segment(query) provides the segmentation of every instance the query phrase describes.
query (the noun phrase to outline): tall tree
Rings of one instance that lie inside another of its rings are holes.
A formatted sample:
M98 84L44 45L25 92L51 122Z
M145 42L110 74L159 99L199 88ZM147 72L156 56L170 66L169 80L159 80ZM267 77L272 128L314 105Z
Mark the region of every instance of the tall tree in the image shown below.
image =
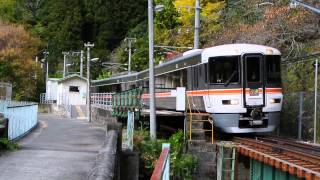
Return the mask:
M37 54L40 41L31 37L24 29L22 26L11 25L7 23L0 21L0 81L11 82L13 86L14 99L21 100L31 100L35 101L38 100L38 91L42 85L43 80L43 76L41 72L40 65L35 62L34 59L35 55Z

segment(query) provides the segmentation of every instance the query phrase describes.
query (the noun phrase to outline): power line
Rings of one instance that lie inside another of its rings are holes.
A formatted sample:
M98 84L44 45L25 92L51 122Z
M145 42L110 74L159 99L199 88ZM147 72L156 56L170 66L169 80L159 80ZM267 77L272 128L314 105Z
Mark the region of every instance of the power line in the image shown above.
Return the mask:
M313 6L305 2L303 2L299 0L291 0L291 5L292 7L296 7L296 6L300 5L313 11L320 14L320 8Z
M316 58L320 56L320 52L316 52L318 53L315 53L303 56L298 57L291 59L287 59L283 61L282 60L282 64L292 64L297 62L308 61L313 61L312 57L313 58Z

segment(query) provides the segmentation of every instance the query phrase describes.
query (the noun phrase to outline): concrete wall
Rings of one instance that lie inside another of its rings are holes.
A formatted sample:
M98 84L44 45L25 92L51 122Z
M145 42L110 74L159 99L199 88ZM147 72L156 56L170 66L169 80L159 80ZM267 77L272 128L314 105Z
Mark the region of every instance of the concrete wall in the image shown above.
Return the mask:
M102 126L107 128L107 130L112 129L119 129L121 125L117 123L117 118L113 117L112 116L112 112L103 109L92 107L91 119L93 123L99 126Z
M121 149L121 142L119 139L119 135L118 131L112 130L107 132L106 139L103 148L100 150L93 167L89 173L87 179L90 180L117 180L120 178L119 163L119 156Z
M38 108L39 113L53 113L54 111L54 106L56 105L52 104L39 104L38 106L39 110Z

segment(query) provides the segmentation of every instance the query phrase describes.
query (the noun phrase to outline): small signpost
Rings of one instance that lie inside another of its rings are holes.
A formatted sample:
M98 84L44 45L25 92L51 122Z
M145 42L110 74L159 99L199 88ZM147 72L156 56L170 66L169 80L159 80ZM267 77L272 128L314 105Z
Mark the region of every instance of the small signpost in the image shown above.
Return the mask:
M130 111L128 111L127 127L127 141L126 139L127 148L132 151L133 149L133 143L134 127L134 112Z

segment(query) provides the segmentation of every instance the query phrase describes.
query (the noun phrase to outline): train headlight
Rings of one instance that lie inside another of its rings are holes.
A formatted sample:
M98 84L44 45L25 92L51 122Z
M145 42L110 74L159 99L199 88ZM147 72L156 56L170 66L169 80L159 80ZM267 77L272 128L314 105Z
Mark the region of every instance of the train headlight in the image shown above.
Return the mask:
M222 100L222 104L225 105L238 105L239 104L239 100L237 99L234 99L230 100Z
M270 98L270 103L274 104L282 102L281 101L281 99L279 98L272 98L271 100Z

